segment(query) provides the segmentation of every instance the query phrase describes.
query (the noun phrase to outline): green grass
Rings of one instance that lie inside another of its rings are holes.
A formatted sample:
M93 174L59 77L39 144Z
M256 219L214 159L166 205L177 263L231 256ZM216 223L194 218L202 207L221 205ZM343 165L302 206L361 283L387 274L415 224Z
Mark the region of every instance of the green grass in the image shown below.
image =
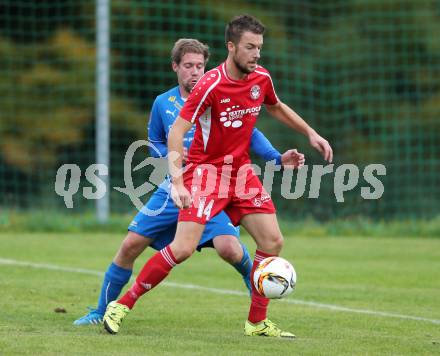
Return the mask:
M162 285L142 298L124 322L119 335L113 336L106 334L101 327L73 327L72 321L86 312L86 306L95 304L100 287L100 277L92 274L73 273L26 266L7 265L0 262L0 311L0 355L43 355L73 354L94 355L195 354L266 355L354 355L425 355L440 354L440 324L394 317L336 311L309 305L275 301L271 303L270 317L281 326L296 333L298 337L296 341L242 337L243 324L247 314L249 302L247 296L220 294L204 290L193 290ZM328 237L306 238L287 236L283 256L293 262L298 274L297 291L286 301L311 301L362 310L378 311L440 320L440 239ZM0 233L0 258L67 267L104 271L124 236L120 234L74 234ZM181 285L191 284L220 289L244 291L241 278L209 249L196 255L173 272L167 280ZM153 251L148 251L139 258L135 271L139 268ZM255 245L245 235L244 239L252 251ZM56 307L66 308L67 313L54 313Z
M311 218L309 219L292 220L280 215L280 223L284 232L302 236L322 237L333 236L395 237L440 237L440 216L429 219L418 219L372 220L366 217L356 216L345 219L333 219L326 222L321 222ZM103 224L97 221L94 212L70 213L51 211L34 211L4 210L0 209L0 231L7 232L49 232L82 233L86 232L100 233L104 232L124 234L127 226L135 214L112 214L107 223Z

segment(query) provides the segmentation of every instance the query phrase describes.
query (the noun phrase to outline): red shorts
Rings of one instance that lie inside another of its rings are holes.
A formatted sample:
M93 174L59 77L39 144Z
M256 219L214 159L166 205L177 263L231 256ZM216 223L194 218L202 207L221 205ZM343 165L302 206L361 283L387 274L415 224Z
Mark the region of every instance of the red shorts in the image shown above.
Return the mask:
M199 165L194 168L193 167L184 173L184 183L186 187L192 194L192 203L190 207L179 211L179 221L190 221L204 224L221 211L225 211L235 226L239 225L241 218L247 214L260 213L271 214L277 212L270 196L266 191L250 165L242 166L237 173L225 174L221 169L211 165Z

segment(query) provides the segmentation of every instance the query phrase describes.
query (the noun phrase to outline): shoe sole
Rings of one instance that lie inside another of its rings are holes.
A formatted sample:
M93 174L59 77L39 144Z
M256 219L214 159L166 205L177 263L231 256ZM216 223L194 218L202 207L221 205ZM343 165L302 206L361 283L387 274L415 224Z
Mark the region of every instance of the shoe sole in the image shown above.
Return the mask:
M262 337L283 339L293 340L296 339L296 336L281 336L275 337L262 334L244 334L245 336L250 337Z
M115 334L117 334L117 332L111 329L109 325L108 325L106 321L104 321L104 327L107 332L114 335Z
M76 326L91 326L100 325L104 322L101 321L91 322L90 321L86 323L75 323L74 321L73 325Z
M281 336L280 338L282 339L295 340L296 338L296 336Z

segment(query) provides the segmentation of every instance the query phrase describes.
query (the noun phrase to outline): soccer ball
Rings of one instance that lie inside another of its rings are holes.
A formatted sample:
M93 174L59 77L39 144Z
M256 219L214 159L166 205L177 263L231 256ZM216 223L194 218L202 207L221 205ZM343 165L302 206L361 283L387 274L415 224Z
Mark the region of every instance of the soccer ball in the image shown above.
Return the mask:
M259 294L264 297L271 299L277 299L285 297L294 291L296 283L296 273L292 265L286 260L280 257L268 257L261 261L254 272L253 279L254 285Z

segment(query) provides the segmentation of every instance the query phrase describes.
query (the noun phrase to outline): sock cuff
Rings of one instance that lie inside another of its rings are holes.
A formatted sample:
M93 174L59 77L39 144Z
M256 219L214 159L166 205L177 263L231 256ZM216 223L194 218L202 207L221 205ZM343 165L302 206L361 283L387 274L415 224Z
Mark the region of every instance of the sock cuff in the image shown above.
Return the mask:
M255 261L260 262L264 259L268 257L273 257L277 255L267 253L260 250L256 250L255 255Z
M113 281L124 284L128 282L132 274L132 270L126 269L119 266L118 266L113 261L107 270L106 275Z
M170 266L173 267L178 264L178 263L173 254L169 246L167 246L161 250L160 251L161 255Z

